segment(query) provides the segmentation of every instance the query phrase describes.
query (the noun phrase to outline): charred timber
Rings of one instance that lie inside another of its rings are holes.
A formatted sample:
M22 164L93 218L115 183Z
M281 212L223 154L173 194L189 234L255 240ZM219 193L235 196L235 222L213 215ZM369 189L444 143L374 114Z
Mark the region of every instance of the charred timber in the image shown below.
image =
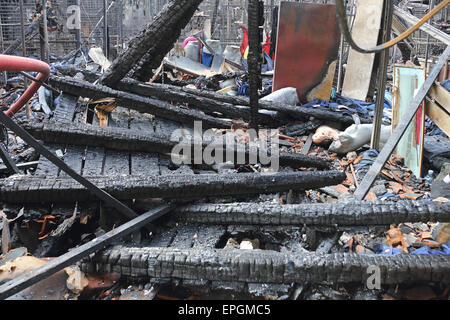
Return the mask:
M143 248L125 247L117 246L98 253L90 260L84 260L81 265L83 271L105 273L116 272L127 278L167 278L189 280L206 280L238 282L290 284L295 283L324 284L349 283L366 284L368 279L371 275L368 268L374 266L380 269L381 281L383 285L430 282L450 284L450 255L413 255L409 254L393 255L362 255L351 253L318 254L314 253L294 254L263 250L214 249L207 248L197 249L188 248L184 249L151 247Z
M182 29L186 26L198 6L203 0L173 0L166 5L149 25L145 28L134 38L130 41L128 49L117 58L115 60L107 71L100 79L101 84L112 87L119 81L125 77L129 71L133 69L148 52L154 60L150 62L151 66L157 68L160 64L163 58L172 47ZM148 59L144 59L142 62L148 61Z
M35 120L31 121L24 119L18 123L37 139L50 143L103 147L123 151L156 152L162 154L171 154L173 149L177 146L183 146L182 142L171 140L169 136L154 134L150 134L140 131L122 128L106 127L96 127L79 123L65 123L63 127L58 122L50 121L36 122ZM222 159L226 159L226 152L233 152L233 161L235 162L239 159L244 159L245 163L250 163L250 153L249 148L244 145L240 149L235 145L229 146L215 142L191 143L185 142L184 147L189 149L193 158L196 150L204 150L207 146L218 152L222 151ZM297 153L283 152L279 152L279 164L282 166L289 166L294 168L307 167L313 167L321 169L328 169L332 166L330 161L316 157L311 157ZM264 155L271 156L270 151L262 150L253 151L258 155L262 152ZM211 154L215 157L215 151Z
M144 97L129 93L115 90L105 86L99 85L95 85L85 81L66 78L50 77L49 82L52 86L72 95L86 97L93 99L111 98L115 98L117 104L140 112L147 113L166 119L187 124L193 126L194 121L202 121L203 128L231 128L231 122L213 117L205 114L197 110L193 110L174 106L168 103L154 98Z
M397 224L407 222L437 221L450 222L450 203L440 203L436 202L404 200L405 201L372 203L365 201L361 201L350 203L324 204L296 204L288 205L245 203L221 204L197 204L177 208L175 212L178 220L193 223L228 225L295 225L322 226L360 226Z
M153 43L152 47L148 50L139 62L133 69L131 76L133 78L142 81L147 81L153 76L153 70L159 67L162 61L167 54L173 47L174 43L179 39L181 32L189 22L202 1L197 0L195 1L190 1L181 8L177 12L171 11L160 13L163 17L161 26L158 31L152 39Z
M135 80L126 78L119 82L116 87L119 91L124 91L148 97L155 97L167 101L171 101L179 103L188 103L190 107L199 109L210 114L215 113L220 113L224 116L234 119L242 119L246 121L250 121L250 108L247 106L228 103L202 96L179 87L171 85L139 82ZM262 113L258 113L258 120L261 125L275 127L279 127L282 123L273 116Z
M143 97L156 98L167 101L183 104L188 103L191 108L198 109L212 115L220 113L226 118L241 120L239 119L248 120L250 117L248 107L244 106L239 107L231 104L224 103L211 99L185 92L178 87L169 85L147 84L131 79L127 78L117 83L116 89L123 92L135 94ZM280 127L280 121L278 121L272 116L265 114L259 114L261 123L267 126L276 127ZM69 78L52 77L51 83L58 82L60 85L73 86L73 81L65 81ZM93 73L89 71L81 73L89 79L89 82L93 82ZM65 69L63 73L71 75L78 73L76 69ZM79 84L75 87L82 85L83 84ZM71 90L66 87L66 90Z
M308 172L265 174L250 173L221 175L217 174L185 175L141 176L114 176L114 178L102 176L85 176L89 181L119 199L146 199L150 198L181 199L203 198L211 196L237 195L282 192L292 189L302 190L318 188L341 183L346 177L345 173L334 171L323 171L319 172ZM65 202L86 201L96 198L90 192L77 182L70 178L62 177L51 179L41 176L13 176L0 181L0 201L7 203Z
M153 96L163 100L172 101L186 102L190 103L194 106L208 112L214 111L224 113L234 118L237 114L246 119L249 117L249 99L244 97L224 95L213 91L200 90L166 84L148 83L140 82L133 79L126 78L115 85L118 90L125 91L145 96ZM316 119L334 121L345 124L353 124L354 120L351 116L338 112L316 108L310 108L298 106L287 105L265 101L259 101L260 108L287 114L291 114L305 118L312 117ZM95 81L93 74L82 70L59 68L65 74L74 75L78 72L82 72L91 81ZM273 124L275 119L269 116L259 113L259 119L263 125ZM369 118L360 117L362 123L373 123ZM232 104L237 109L231 109Z

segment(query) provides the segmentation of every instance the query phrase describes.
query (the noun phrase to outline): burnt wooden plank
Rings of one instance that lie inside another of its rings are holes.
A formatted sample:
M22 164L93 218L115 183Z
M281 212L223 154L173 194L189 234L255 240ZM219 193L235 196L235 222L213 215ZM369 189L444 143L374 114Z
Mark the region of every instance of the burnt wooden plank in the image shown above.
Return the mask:
M191 248L193 245L195 236L196 236L198 230L198 226L186 225L181 225L183 226L178 226L176 234L170 246L170 247L181 248Z
M62 93L59 97L57 105L53 115L53 117L56 121L61 122L70 122L74 119L76 107L77 106L78 98L77 96L71 95L66 93Z
M131 155L131 175L160 175L159 162L159 156L157 153L137 152L133 152ZM154 133L153 120L153 116L146 114L140 113L134 110L130 110L130 122L129 120L130 129L138 130L142 132L149 133Z
M107 175L130 175L130 153L125 151L118 151L107 149L106 148L104 165L102 174ZM125 108L119 106L111 112L109 116L108 126L110 127L129 128L129 123L130 117L129 110Z
M89 147L88 145L85 157L85 162L83 170L83 175L87 176L91 176L100 175L102 171L104 158L105 156L105 149L100 147Z
M81 174L82 168L82 164L85 151L85 148L77 146L67 146L63 161L75 171L80 174ZM59 176L68 176L65 172L60 172Z
M112 150L107 149L105 155L105 161L103 170L102 175L130 175L129 160L129 153Z
M227 230L225 226L218 226L199 225L196 238L194 239L193 248L215 248L221 237L225 234Z
M174 132L178 130L178 132L184 132L187 134L193 130L185 130L182 124L172 121L155 117L155 133L167 136L167 137L171 137ZM181 165L178 169L171 170L171 161L170 156L160 155L159 156L160 172L162 175L173 174L194 174L193 170L187 165Z
M157 234L153 235L148 245L150 247L169 247L173 240L176 232L176 228L172 228L170 229L164 230Z
M84 245L80 246L34 270L7 282L0 286L0 299L4 299L40 281L87 256L92 253L98 251L114 241L143 227L155 219L170 211L170 206L164 205L145 213L109 232Z
M58 176L59 168L46 158L45 157L41 155L39 159L39 163L36 170L35 174L38 175L54 177ZM54 154L55 154L56 150L64 150L64 147L60 145L54 144L44 144L45 147Z

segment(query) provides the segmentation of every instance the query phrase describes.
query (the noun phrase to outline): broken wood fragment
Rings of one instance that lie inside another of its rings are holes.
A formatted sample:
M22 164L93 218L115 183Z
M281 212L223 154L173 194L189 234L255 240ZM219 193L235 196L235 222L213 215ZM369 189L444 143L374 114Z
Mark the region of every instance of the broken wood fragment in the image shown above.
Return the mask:
M0 299L4 299L28 287L69 266L92 253L101 249L118 239L146 225L155 219L163 215L171 210L171 206L167 205L163 205L145 213L109 232L83 245L78 247L38 268L7 282L0 286Z

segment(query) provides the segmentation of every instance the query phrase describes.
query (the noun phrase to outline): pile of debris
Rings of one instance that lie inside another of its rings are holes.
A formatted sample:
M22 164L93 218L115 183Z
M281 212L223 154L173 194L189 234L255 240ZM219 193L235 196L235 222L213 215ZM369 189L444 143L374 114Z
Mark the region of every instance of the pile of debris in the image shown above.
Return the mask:
M429 121L425 139L417 142L425 149L418 168L411 165L411 155L401 153L402 142L394 154L383 151L400 142L390 125L401 127L403 96L397 92L392 100L389 89L384 96L379 148L370 147L376 112L376 100L350 98L332 90L339 40L339 26L334 14L314 36L323 41L323 62L304 52L301 68L315 60L311 78L300 78L285 71L292 63L282 50L295 43L281 26L290 20L280 21L277 37L277 65L274 69L270 43L262 49L265 55L256 120L249 99L251 64L245 49L231 46L222 51L219 40L206 40L200 35L186 39L182 56L172 48L202 0L170 1L149 26L137 35L111 64L99 48L83 48L51 64L52 75L31 101L31 112L18 112L10 122L2 117L2 159L0 189L3 255L0 264L0 297L16 299L84 299L125 300L235 298L271 299L447 299L450 280L450 216L449 169L450 141L445 131L449 126ZM446 107L449 100L441 104L445 82L431 86L450 54L447 48L429 76L430 102ZM25 80L22 73L3 87L0 105L6 109L23 93ZM282 2L280 12L325 14L336 6ZM358 193L379 162L383 162L364 194ZM379 272L378 280L370 284L372 272ZM259 123L256 133L247 123ZM309 31L307 20L298 28ZM412 95L406 105L415 107ZM350 57L346 77L351 74ZM338 35L329 39L324 34Z

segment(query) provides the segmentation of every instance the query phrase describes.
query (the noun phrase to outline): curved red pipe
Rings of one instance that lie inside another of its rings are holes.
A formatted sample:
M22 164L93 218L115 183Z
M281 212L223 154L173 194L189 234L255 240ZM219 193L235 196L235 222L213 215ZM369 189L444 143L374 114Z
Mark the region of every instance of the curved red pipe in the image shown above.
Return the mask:
M50 66L44 62L37 60L28 58L6 55L0 55L0 71L13 71L17 72L21 71L25 71L40 72L36 78L36 79L42 82L46 81L50 74ZM7 115L11 117L19 111L33 96L37 91L41 85L40 83L36 82L32 82L32 83L23 94L5 113Z

